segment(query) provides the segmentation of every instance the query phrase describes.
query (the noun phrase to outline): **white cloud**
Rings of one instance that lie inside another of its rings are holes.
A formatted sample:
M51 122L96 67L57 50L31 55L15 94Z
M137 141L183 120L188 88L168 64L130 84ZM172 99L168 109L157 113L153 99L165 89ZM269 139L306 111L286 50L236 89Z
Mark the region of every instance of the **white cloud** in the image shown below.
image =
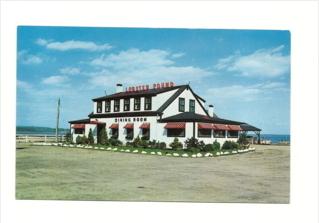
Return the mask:
M271 78L281 76L288 73L290 70L290 55L283 55L282 51L285 47L282 45L277 47L268 49L262 49L258 50L251 54L247 55L241 55L240 53L236 53L225 58L220 59L214 67L218 70L223 70L235 72L239 72L242 76L253 77L267 77Z
M91 78L90 82L95 85L99 85L103 86L114 85L115 82L119 82L119 76L121 82L130 85L134 84L151 83L159 81L173 81L185 83L192 82L198 82L212 73L202 68L191 66L176 66L171 53L167 51L157 49L153 49L145 51L142 51L138 49L130 49L128 50L119 52L118 54L103 55L91 61L91 65L98 69L97 72L91 73L92 78Z
M42 82L42 83L50 85L55 85L62 84L69 80L68 77L56 75L57 76L51 76L43 79Z
M253 101L262 99L266 99L270 97L271 93L276 92L289 92L289 86L281 82L269 82L265 83L262 83L250 85L233 85L214 88L211 88L207 90L207 94L209 98L212 98L217 101L229 100L234 101Z
M61 51L76 50L96 51L103 51L111 49L112 47L111 45L107 43L103 44L97 44L93 42L89 41L84 41L70 40L62 42L49 40L41 39L42 38L35 40L38 45L46 47L48 49Z
M32 85L27 82L19 80L17 80L17 85L18 89L27 90L31 89L32 87Z
M80 73L80 69L79 68L71 67L65 67L60 69L60 73L63 74L73 75L78 74Z
M18 59L21 63L29 65L30 64L41 64L43 61L43 59L39 56L31 54L30 54L25 50L23 50L18 52Z
M182 53L174 53L176 54L172 54L171 57L174 58L179 58L184 56L186 54Z

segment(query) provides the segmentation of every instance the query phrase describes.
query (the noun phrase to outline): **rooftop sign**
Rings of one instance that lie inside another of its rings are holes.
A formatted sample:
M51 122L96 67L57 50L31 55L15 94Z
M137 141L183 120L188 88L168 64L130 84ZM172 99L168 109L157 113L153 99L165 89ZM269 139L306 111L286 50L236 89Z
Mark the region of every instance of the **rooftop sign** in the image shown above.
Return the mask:
M159 89L171 87L173 87L176 85L172 82L162 82L160 83L155 83L152 85L151 86L147 84L148 85L142 85L130 87L126 87L126 92L130 92L143 91L148 91L150 89Z

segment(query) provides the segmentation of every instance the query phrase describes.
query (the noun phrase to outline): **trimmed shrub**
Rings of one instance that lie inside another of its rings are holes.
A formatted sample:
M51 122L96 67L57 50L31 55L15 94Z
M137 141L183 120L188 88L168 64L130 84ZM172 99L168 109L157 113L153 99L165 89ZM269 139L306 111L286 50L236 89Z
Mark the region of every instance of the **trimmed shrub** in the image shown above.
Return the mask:
M159 147L157 148L162 149L166 149L166 143L164 142L160 142L159 145Z
M199 140L193 137L188 139L185 142L186 148L189 149L193 148L197 148L201 150L204 150L205 144L203 141L199 141Z
M218 140L215 140L212 145L212 150L215 151L221 150L220 149L221 147L219 142L216 141Z
M123 144L120 140L111 138L110 140L109 138L109 143L113 146L118 146Z
M100 141L99 143L103 145L109 145L109 141L107 132L105 128L105 127L101 129L99 133L99 141Z
M235 142L229 141L225 141L222 147L223 150L236 150L240 148L239 144Z
M81 136L77 136L76 139L76 144L82 144L82 137Z
M156 147L157 141L155 140L151 141L148 142L150 147L153 148L158 148Z
M175 137L173 142L169 145L172 149L177 150L178 149L182 149L183 147L182 143L180 142L179 142L178 138Z
M139 147L146 148L148 148L149 144L147 140L142 140L144 139L140 140L139 145Z
M141 141L139 136L138 136L133 140L132 145L134 147L139 147L140 145L140 143Z
M89 130L88 139L88 143L90 144L94 144L94 139L92 131L92 129Z
M213 151L213 144L206 144L203 149L204 153L205 152Z

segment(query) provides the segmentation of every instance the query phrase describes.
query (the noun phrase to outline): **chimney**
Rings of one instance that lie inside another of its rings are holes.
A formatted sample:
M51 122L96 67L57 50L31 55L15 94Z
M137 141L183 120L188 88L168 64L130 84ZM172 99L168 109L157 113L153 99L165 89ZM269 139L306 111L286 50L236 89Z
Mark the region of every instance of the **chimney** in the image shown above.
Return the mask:
M214 106L213 105L209 105L208 112L209 116L212 117L214 116Z
M124 92L123 91L123 85L119 83L117 84L116 85L116 93Z

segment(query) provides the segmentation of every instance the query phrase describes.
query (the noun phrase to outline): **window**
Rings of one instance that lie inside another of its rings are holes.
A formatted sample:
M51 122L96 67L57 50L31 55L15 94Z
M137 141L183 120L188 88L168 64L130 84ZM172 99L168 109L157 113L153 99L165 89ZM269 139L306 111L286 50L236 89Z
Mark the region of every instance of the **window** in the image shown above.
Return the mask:
M98 101L97 104L97 113L101 113L102 111L102 101Z
M116 139L118 138L118 128L112 128L111 130L111 134L112 134L111 138Z
M228 131L227 137L230 138L238 138L238 131Z
M185 129L167 129L167 136L170 137L185 137Z
M131 140L134 138L134 131L133 130L135 129L131 128L133 129L126 129L126 134L127 132L126 139Z
M111 110L111 102L112 101L108 100L106 101L105 102L105 112L110 112Z
M185 112L185 98L179 98L179 112Z
M124 111L130 111L130 99L128 98L129 99L124 99Z
M189 112L195 112L195 100L190 99L189 102Z
M140 110L140 103L141 99L139 98L134 98L134 110Z
M151 110L152 108L152 98L150 97L145 97L144 111L145 110Z
M214 130L214 137L217 138L225 138L225 130Z
M74 129L74 134L84 134L84 129L82 128L78 128Z
M198 137L209 138L211 137L212 133L211 129L198 129Z
M118 112L120 109L120 99L116 99L115 101L114 99L114 112Z
M150 129L146 128L143 128L142 131L142 139L145 140L149 140L150 138Z

